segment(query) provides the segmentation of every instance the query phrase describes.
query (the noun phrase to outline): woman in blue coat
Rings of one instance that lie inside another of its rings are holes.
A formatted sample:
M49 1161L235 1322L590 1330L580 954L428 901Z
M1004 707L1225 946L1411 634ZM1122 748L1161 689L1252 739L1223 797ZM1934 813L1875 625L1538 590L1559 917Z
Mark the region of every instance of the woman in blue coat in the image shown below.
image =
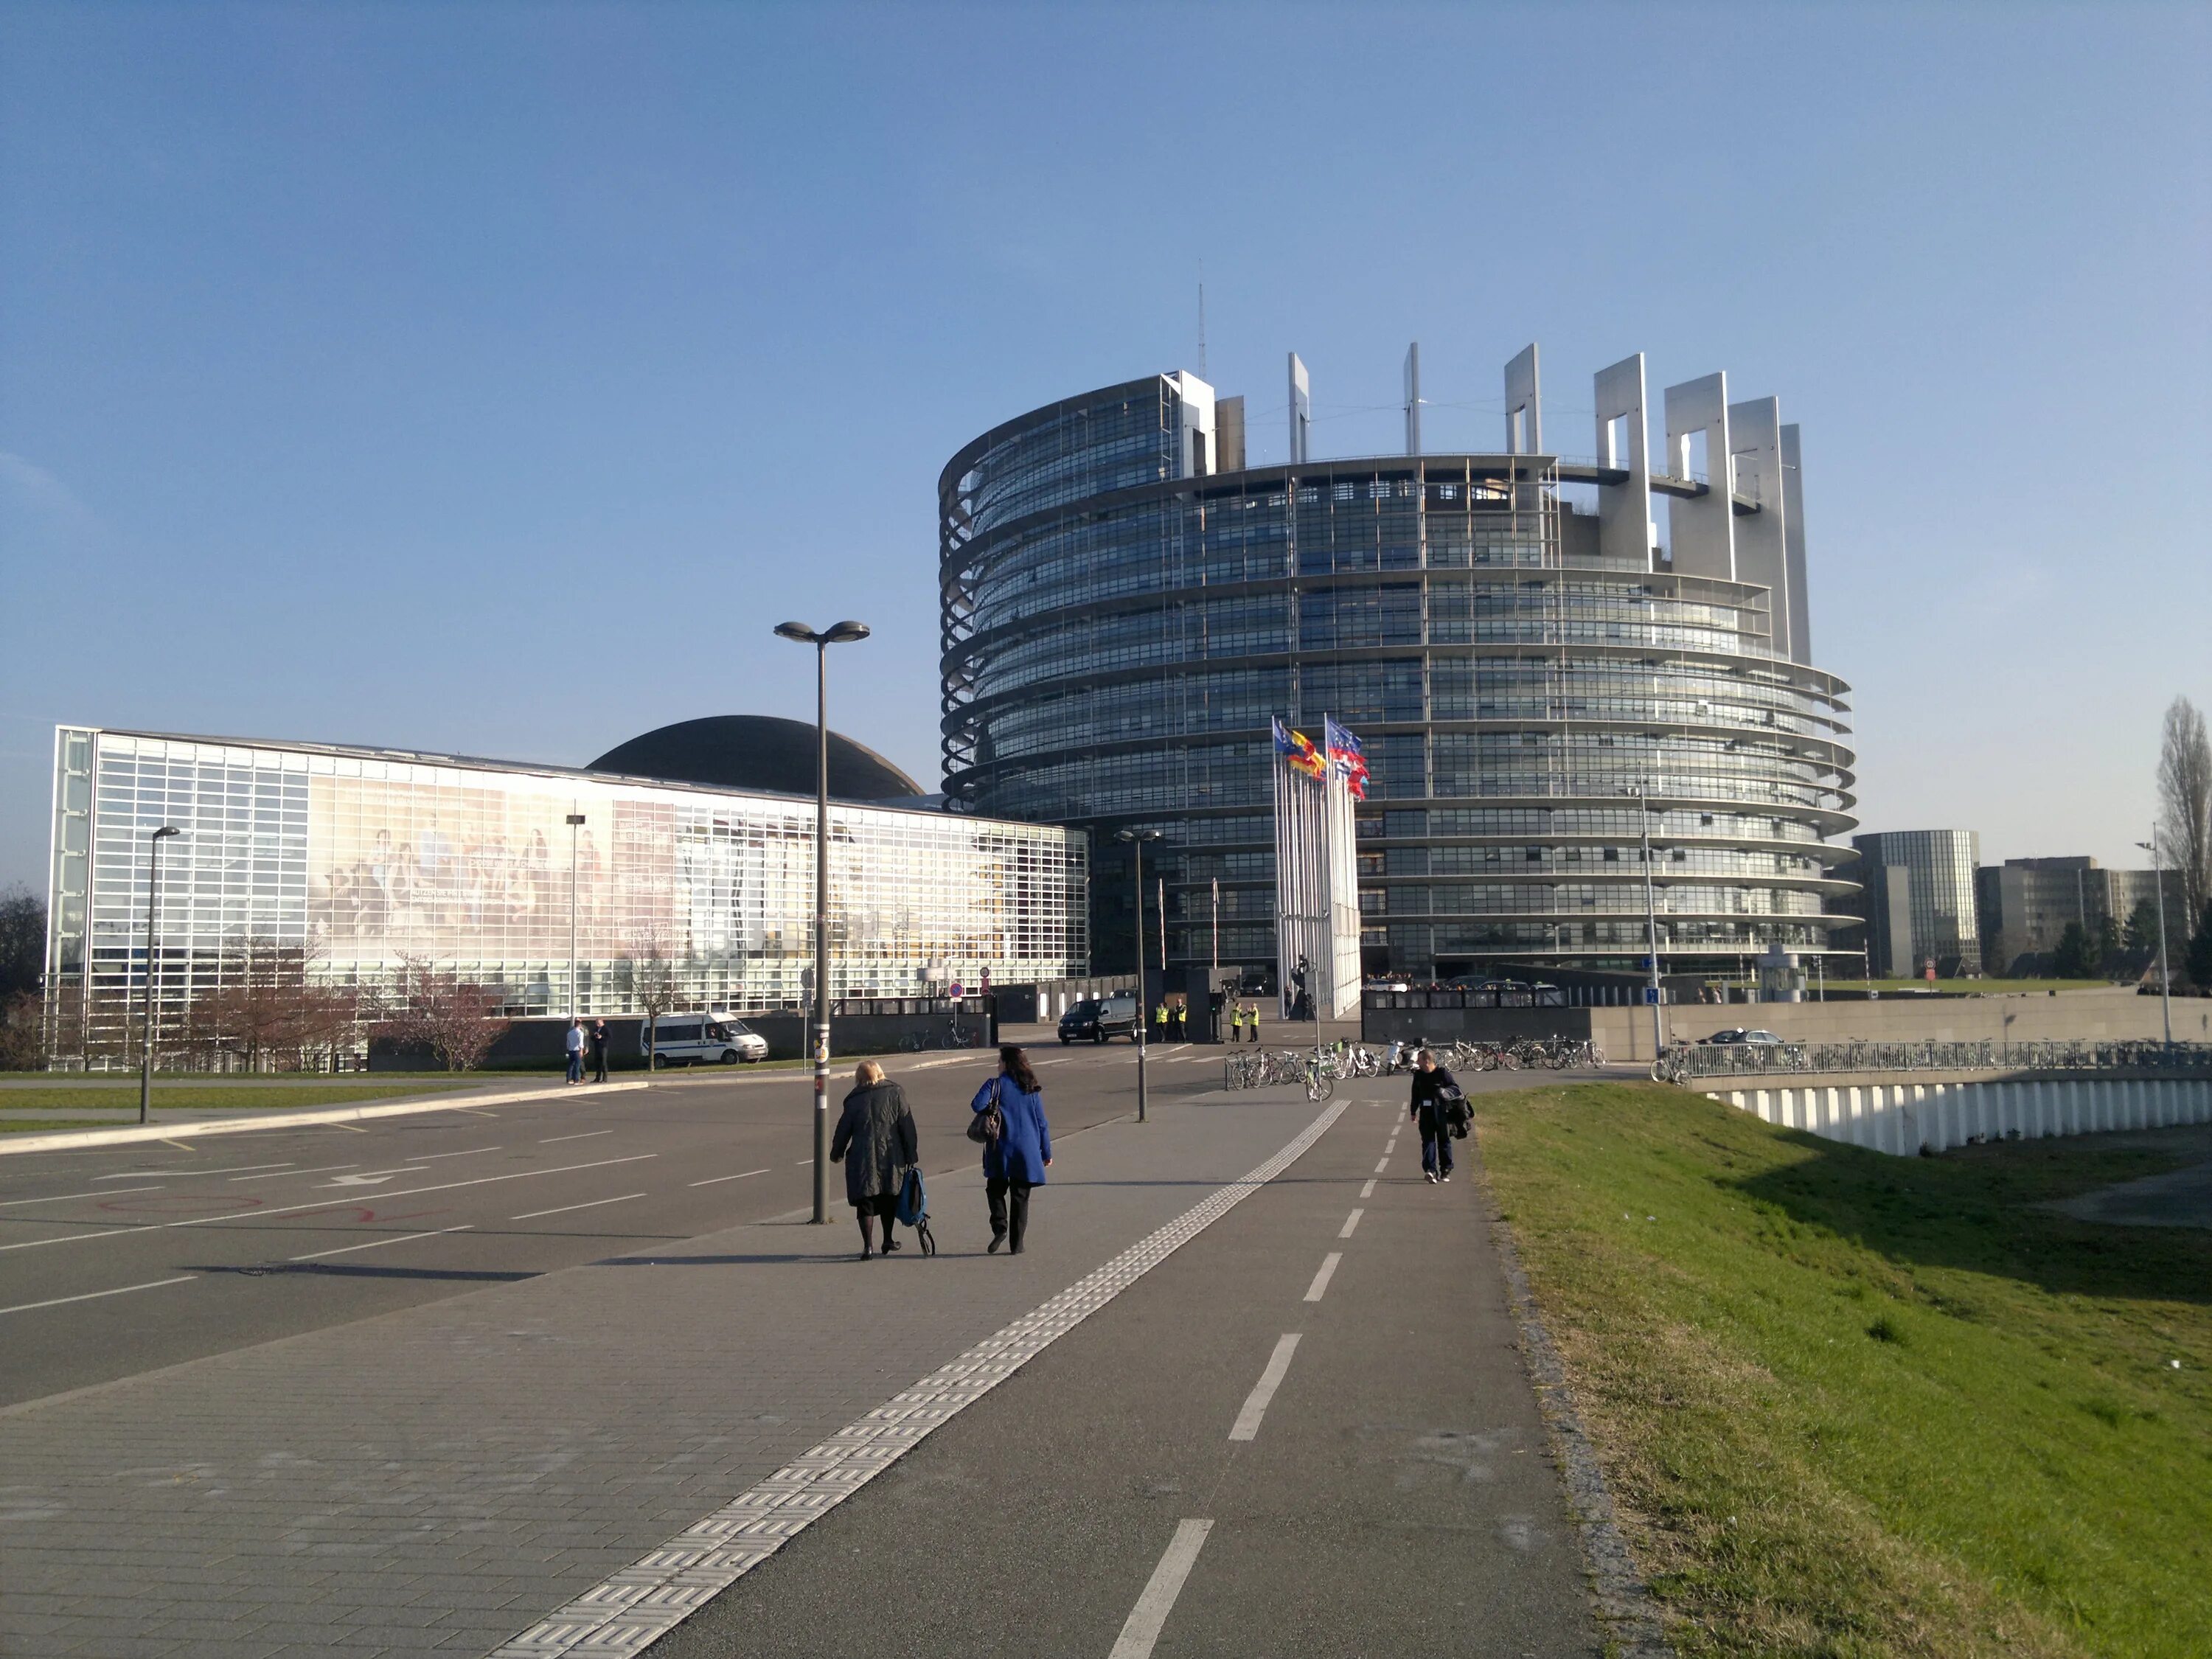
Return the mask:
M1042 1109L1041 1086L1021 1048L1006 1045L1000 1049L1000 1073L977 1092L970 1109L980 1116L996 1106L1002 1125L1000 1134L984 1142L983 1164L993 1237L987 1249L994 1254L1005 1243L1012 1255L1024 1251L1030 1188L1046 1182L1046 1170L1053 1162L1049 1127Z

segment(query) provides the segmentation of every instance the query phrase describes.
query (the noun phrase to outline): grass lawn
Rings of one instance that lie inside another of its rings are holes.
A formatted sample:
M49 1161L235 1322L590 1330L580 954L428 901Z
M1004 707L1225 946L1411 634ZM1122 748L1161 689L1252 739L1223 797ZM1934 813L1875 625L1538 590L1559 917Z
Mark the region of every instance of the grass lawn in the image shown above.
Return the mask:
M347 1085L262 1084L217 1085L154 1089L156 1109L231 1110L327 1106L417 1096L453 1088L479 1085L484 1079L477 1076L466 1084L411 1079L396 1084ZM100 1110L137 1114L138 1091L109 1086L11 1087L0 1091L0 1109L11 1118L17 1113Z
M1480 1145L1497 1200L1517 1241L1639 1559L1677 1626L1677 1650L1695 1655L2201 1656L2212 1652L2212 1231L2093 1226L2032 1207L2036 1201L2175 1166L2166 1155L2069 1140L1994 1145L1926 1160L1890 1158L1775 1127L1696 1094L1651 1085L1589 1085L1482 1098Z

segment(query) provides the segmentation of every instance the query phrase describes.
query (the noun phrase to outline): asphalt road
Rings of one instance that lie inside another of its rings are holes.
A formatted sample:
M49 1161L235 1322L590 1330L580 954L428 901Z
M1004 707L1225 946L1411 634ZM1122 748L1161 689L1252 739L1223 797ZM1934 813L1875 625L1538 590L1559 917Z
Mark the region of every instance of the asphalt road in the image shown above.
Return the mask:
M196 1139L186 1127L169 1139L100 1148L0 1156L0 1407L21 1402L649 1247L811 1207L811 1083L805 1073L715 1071L669 1075L627 1090L583 1085L554 1102L454 1108L353 1125L283 1127ZM972 1165L976 1151L964 1138L967 1101L993 1067L981 1053L886 1062L915 1106L927 1172ZM1133 1109L1133 1049L1040 1050L1055 1135L1064 1137ZM1218 1050L1155 1052L1152 1085L1167 1097L1216 1085ZM833 1226L852 1230L839 1167L829 1170ZM847 1062L832 1082L832 1118L851 1074Z

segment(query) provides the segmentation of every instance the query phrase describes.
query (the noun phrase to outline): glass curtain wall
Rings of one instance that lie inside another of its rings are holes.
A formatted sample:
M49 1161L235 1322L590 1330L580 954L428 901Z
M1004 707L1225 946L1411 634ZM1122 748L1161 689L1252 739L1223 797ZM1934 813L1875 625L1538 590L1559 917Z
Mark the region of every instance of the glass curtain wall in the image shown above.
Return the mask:
M313 981L377 989L415 962L499 988L508 1013L566 1012L574 927L576 1006L587 1016L635 1012L632 979L643 962L667 962L683 1006L764 1009L802 1001L811 980L815 803L797 799L728 795L440 759L65 728L58 733L52 963L55 1017L92 1051L116 1048L145 988L149 836L164 823L184 832L165 842L155 946L161 1017L171 1020L273 959L294 963ZM1085 837L1057 827L832 803L830 860L832 994L838 996L917 995L933 968L958 980L1010 984L1082 975L1087 969Z
M1624 968L1643 954L1644 899L1638 810L1623 792L1650 787L1662 950L1678 960L1830 949L1853 884L1837 868L1854 855L1829 839L1851 826L1844 685L1773 650L1768 589L1599 558L1594 532L1559 495L1556 464L1546 456L1449 455L1334 461L1181 479L1170 476L1176 387L1166 376L1093 394L1093 422L1159 435L1158 482L1120 482L1088 496L1031 490L1002 473L1027 465L1016 421L957 456L940 481L946 789L978 812L1083 823L1102 833L1092 924L1102 963L1132 949L1128 896L1109 834L1130 824L1159 829L1170 961L1263 964L1273 957L1269 716L1280 714L1314 734L1330 714L1364 739L1374 784L1358 817L1368 965L1425 976L1477 968L1486 956ZM1060 439L1080 398L1039 413Z

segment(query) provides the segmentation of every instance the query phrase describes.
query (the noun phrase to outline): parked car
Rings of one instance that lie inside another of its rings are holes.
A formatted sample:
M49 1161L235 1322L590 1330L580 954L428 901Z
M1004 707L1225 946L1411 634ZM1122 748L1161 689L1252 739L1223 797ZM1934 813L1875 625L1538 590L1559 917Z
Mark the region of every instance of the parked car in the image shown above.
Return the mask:
M1407 992L1412 989L1411 981L1401 975L1384 974L1370 976L1364 981L1364 989L1393 992Z
M651 1064L656 1068L711 1062L729 1065L763 1060L768 1056L768 1042L738 1020L694 1014L665 1016L655 1022L649 1045L641 1027L641 1054L651 1050Z
M1750 1044L1779 1046L1784 1040L1772 1031L1740 1028L1729 1028L1714 1033L1704 1041L1706 1045L1732 1045Z
M1103 999L1086 999L1072 1006L1060 1018L1057 1026L1060 1041L1066 1045L1079 1039L1102 1043L1115 1036L1127 1036L1134 1042L1136 1028L1136 1003L1133 993L1115 993Z

